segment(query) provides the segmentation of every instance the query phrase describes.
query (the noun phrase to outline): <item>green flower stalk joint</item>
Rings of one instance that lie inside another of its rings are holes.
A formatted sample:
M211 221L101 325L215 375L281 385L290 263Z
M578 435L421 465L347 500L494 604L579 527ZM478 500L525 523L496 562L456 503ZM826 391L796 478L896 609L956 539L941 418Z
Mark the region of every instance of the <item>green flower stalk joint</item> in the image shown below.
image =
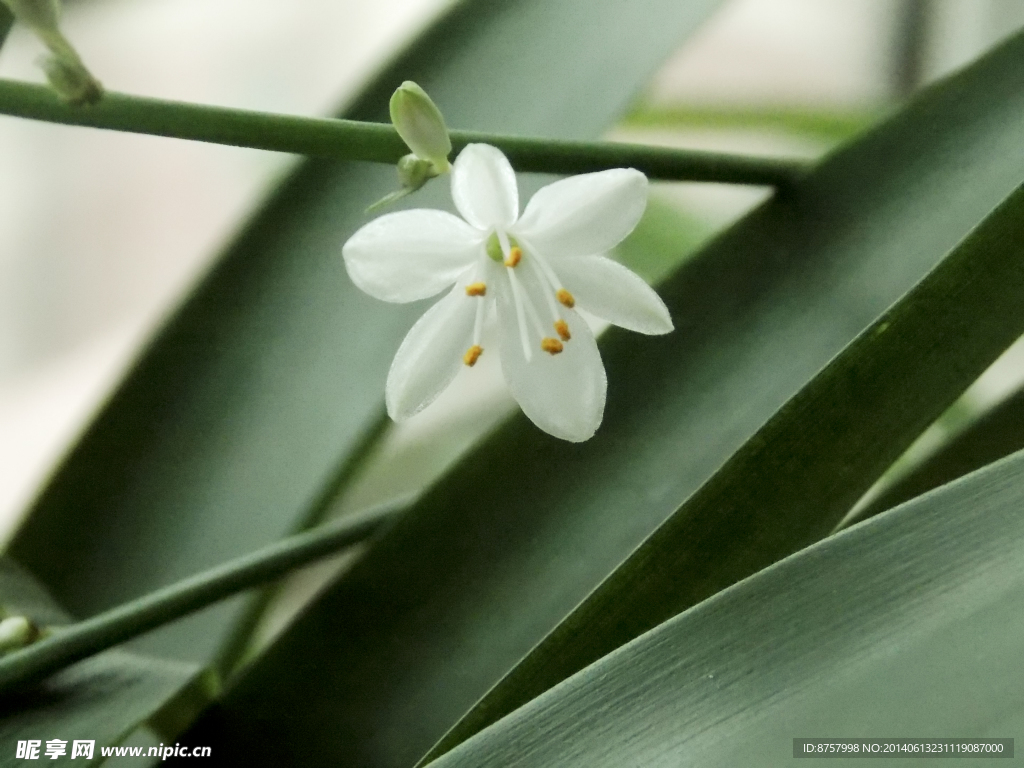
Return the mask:
M41 64L50 84L64 100L74 105L94 104L103 96L103 87L87 69L76 51L59 29L60 9L58 0L2 0L13 12L16 19L30 27L47 47L52 55L43 59Z
M368 208L368 212L387 205L420 189L431 179L450 171L451 165L448 159L452 147L443 116L438 108L423 89L416 82L406 81L394 92L390 101L390 113L393 125L412 153L401 158L397 165L401 187Z

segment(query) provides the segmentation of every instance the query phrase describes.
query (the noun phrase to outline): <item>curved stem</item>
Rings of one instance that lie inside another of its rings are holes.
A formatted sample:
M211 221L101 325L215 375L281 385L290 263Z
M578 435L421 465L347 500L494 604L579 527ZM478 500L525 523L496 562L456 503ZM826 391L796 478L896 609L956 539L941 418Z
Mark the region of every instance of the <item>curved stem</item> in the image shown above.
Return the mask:
M36 680L89 656L110 648L234 594L274 579L296 568L335 553L344 548L368 538L403 510L405 506L389 505L359 516L341 519L309 532L292 536L262 549L173 584L80 622L58 629L40 641L0 658L0 692Z
M0 79L0 114L65 124L123 131L337 159L395 163L409 150L391 125L339 119L299 117L185 103L107 92L99 103L87 108L68 106L46 86ZM683 180L773 186L792 182L809 166L803 161L734 155L620 143L551 140L463 131L450 132L454 153L471 142L485 142L502 149L518 172L572 174L631 166L658 180Z

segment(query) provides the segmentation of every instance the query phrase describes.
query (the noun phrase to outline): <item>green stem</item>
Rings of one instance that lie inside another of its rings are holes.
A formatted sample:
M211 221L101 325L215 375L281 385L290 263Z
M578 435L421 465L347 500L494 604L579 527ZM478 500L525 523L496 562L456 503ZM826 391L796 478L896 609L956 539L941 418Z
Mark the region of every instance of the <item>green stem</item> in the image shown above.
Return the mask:
M338 119L298 117L168 101L108 92L99 103L87 108L68 106L45 86L0 79L0 114L58 123L132 132L344 160L370 161L393 164L409 151L391 125ZM486 142L503 150L518 171L560 174L574 174L620 167L634 167L653 179L701 181L769 186L789 184L808 167L804 161L732 155L621 143L568 141L498 135L465 131L451 131L454 153L471 142Z
M312 531L295 535L257 551L176 583L67 627L54 629L52 634L33 644L0 658L0 692L37 680L82 659L122 643L157 627L201 609L238 592L277 578L285 573L366 539L404 509L399 505L389 505L359 516L341 519Z
M392 422L382 409L353 447L338 464L327 482L292 531L294 535L321 525L341 493L365 464ZM237 669L250 646L254 632L267 609L279 592L279 585L271 584L255 593L245 606L221 647L214 665L223 679Z

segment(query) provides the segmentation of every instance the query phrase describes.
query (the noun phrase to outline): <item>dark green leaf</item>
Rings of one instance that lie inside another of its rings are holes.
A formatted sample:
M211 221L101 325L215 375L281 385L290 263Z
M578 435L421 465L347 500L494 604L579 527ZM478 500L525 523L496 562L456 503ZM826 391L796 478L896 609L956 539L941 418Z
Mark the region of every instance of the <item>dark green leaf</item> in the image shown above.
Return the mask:
M193 665L154 659L118 651L108 651L71 667L52 677L36 688L0 696L0 765L25 765L23 761L15 759L17 741L35 739L42 741L55 738L68 741L67 758L71 752L70 746L74 739L96 740L95 757L99 758L99 748L119 742L162 708L165 702L186 691L197 678L198 668ZM0 560L0 599L7 611L27 616L43 627L66 623L69 617L49 597L43 588L9 560Z
M240 750L259 733L297 754L342 755L359 764L399 765L510 669L836 354L933 266L1024 179L1024 97L1017 74L1024 65L1024 39L1018 38L955 78L927 92L904 113L831 158L783 197L774 199L699 254L662 288L678 329L667 337L647 338L612 331L602 344L611 384L605 423L592 441L569 446L539 433L523 419L513 420L441 482L293 626L227 697L217 716L218 726ZM1013 335L1021 311L1014 307L1004 329L996 317L976 318L984 345L937 360L934 351L896 365L893 381L922 373L913 365L923 360L938 377L932 386L895 393L907 413L894 413L873 366L862 380L855 369L832 393L841 431L877 415L845 407L845 395L857 396L858 408L885 408L878 422L891 432L877 449L862 434L849 446L858 464L831 481L819 462L810 478L818 488L838 488L835 498L798 497L801 461L845 439L846 431L829 436L819 424L789 464L784 441L770 466L786 470L776 481L744 493L771 493L779 504L737 512L708 510L694 539L676 539L670 564L692 557L686 576L665 572L667 585L686 587L673 601L656 594L649 604L621 592L594 638L575 635L560 656L468 728L516 706L661 619L814 540L830 529L858 495L855 485L874 481L902 440L912 439ZM894 338L911 346L925 337L901 333ZM944 332L964 318L934 319ZM985 311L1002 311L1004 295Z
M973 422L920 464L898 478L887 488L857 512L846 524L866 519L993 462L1024 447L1024 390L1015 393Z
M1024 454L1012 457L800 552L706 601L605 657L434 762L437 768L464 766L619 768L623 766L793 766L793 737L1014 737L1024 728L1024 665L1024 515ZM869 764L906 765L913 761L873 762Z
M313 501L338 462L377 415L389 360L422 306L394 307L364 296L349 283L340 258L340 245L364 220L364 208L396 185L394 168L325 162L305 162L259 213L149 349L43 493L12 549L75 613L90 614L216 564L281 536ZM389 95L403 79L415 79L433 96L452 127L567 138L594 137L621 113L661 59L716 6L714 0L684 3L650 0L640 3L523 0L508 2L461 2L376 78L343 116L355 119L387 121ZM238 604L229 603L151 635L141 647L186 658L208 659ZM437 182L416 196L415 206L444 205L449 193Z

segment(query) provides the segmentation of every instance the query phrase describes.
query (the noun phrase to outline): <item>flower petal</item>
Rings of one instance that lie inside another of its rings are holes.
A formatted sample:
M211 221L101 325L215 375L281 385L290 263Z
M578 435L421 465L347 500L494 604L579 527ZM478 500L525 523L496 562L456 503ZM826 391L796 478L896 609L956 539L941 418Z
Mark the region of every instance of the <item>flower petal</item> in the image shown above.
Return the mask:
M459 154L453 166L451 185L452 196L457 209L468 222L481 229L509 229L518 217L519 211L518 192L515 174L505 155L495 147L484 144L469 144Z
M602 421L606 395L607 383L604 367L592 333L584 320L572 310L563 311L563 316L568 323L572 338L564 344L563 351L555 356L541 350L538 340L530 361L525 358L518 327L515 307L507 285L503 285L497 296L498 321L502 370L510 391L528 418L541 429L558 438L573 442L581 442L591 438Z
M430 297L452 284L480 253L485 235L452 214L440 210L416 209L387 214L373 220L358 230L344 245L343 254L348 274L357 287L374 297L385 301L402 303Z
M558 259L555 264L558 276L576 300L577 306L598 317L618 326L644 334L657 335L669 333L674 327L668 309L655 291L641 278L623 265L603 256L596 255Z
M394 421L401 421L416 414L435 400L452 381L463 365L463 355L471 344L477 303L480 299L466 296L464 284L460 281L449 295L439 301L422 316L407 334L394 358L388 376L385 393L387 412Z
M604 171L570 177L543 187L530 200L522 217L511 231L549 258L585 255L607 251L623 240L634 229L646 206L648 184L645 175L633 169L612 169Z

